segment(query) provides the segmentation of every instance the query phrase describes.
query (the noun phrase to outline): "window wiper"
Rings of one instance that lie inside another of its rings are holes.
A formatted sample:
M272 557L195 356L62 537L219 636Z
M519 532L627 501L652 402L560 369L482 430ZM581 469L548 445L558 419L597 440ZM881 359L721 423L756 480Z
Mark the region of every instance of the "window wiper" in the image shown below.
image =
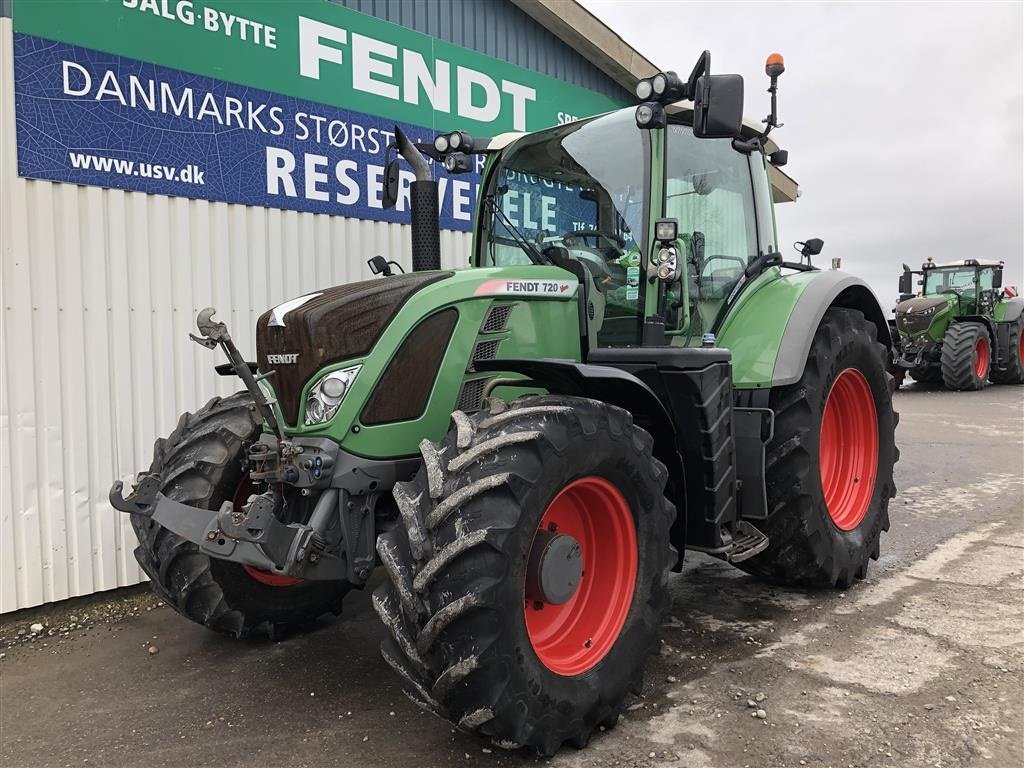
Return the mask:
M485 204L493 216L501 222L513 239L523 250L534 264L554 264L552 260L546 256L531 242L522 233L500 209L493 195L489 195L485 200Z

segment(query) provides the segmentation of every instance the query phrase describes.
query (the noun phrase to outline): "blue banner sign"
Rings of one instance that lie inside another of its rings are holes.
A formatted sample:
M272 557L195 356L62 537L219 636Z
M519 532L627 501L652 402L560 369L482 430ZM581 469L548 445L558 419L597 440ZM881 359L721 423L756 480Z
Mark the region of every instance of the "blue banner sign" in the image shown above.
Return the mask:
M218 80L112 54L18 33L14 35L18 171L21 176L160 194L395 222L408 222L408 185L414 177L407 168L402 170L402 191L395 209L384 210L381 199L386 146L393 140L395 121ZM450 177L437 165L442 228L469 231L479 186L482 158L473 172ZM415 141L431 141L434 132L420 125L398 124Z

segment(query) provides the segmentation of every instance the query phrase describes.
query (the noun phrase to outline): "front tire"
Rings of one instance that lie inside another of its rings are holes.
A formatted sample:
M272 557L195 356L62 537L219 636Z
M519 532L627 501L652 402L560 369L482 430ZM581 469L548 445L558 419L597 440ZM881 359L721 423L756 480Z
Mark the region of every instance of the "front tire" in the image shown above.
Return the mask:
M758 524L771 540L767 550L738 564L740 568L769 581L792 586L848 588L855 579L865 579L869 560L879 558L881 533L889 528L888 505L895 492L892 469L898 457L894 434L898 416L893 412L885 347L878 342L875 327L860 311L842 308L828 309L815 335L801 380L793 385L772 390L769 401L775 413L775 433L768 447L766 463L769 518Z
M941 371L944 384L949 390L968 391L975 391L983 389L987 383L992 358L990 340L986 328L979 323L972 322L955 323L948 328L944 338L941 353Z
M384 659L402 676L407 695L422 706L506 748L526 747L550 756L566 742L581 748L598 725L613 725L629 692L640 693L644 658L657 647L657 629L669 603L666 583L675 554L668 541L676 510L663 494L668 472L652 455L652 440L624 410L580 398L547 396L522 398L509 404L494 399L478 414L453 413L454 428L440 444L421 443L424 466L412 481L395 487L402 523L378 538L378 552L390 579L374 593L374 606L392 636L381 645ZM563 533L573 537L581 553L581 571L571 596L561 603L537 593L538 543Z
M344 582L309 581L301 582L249 569L241 565L207 556L194 544L144 516L132 515L132 523L140 545L135 550L136 559L149 577L153 591L180 614L206 628L240 637L262 632L273 638L309 623L325 613L338 613L349 585ZM151 471L161 475L161 492L170 499L205 509L219 509L225 500L236 500L239 487L244 485L245 444L257 438L261 429L252 399L245 391L226 398L215 398L195 413L183 413L174 431L165 439L156 440Z

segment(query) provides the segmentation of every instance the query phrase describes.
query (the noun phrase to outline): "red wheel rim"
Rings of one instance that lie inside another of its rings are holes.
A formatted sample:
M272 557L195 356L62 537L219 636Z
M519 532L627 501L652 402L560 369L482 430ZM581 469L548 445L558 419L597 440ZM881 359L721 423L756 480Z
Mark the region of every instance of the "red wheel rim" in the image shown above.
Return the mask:
M300 578L281 575L258 569L245 563L242 568L253 580L268 586L281 588L293 586L304 581ZM238 509L247 502L248 498L255 490L255 486L251 481L248 472L245 472L236 489L232 499L233 506Z
M583 574L577 590L569 600L561 605L529 600L525 601L525 619L529 639L536 655L549 670L562 676L575 676L591 670L606 656L619 636L631 606L637 575L637 542L634 521L628 502L614 484L600 477L588 476L569 483L551 501L540 522L540 530L553 530L573 537L579 544L582 556Z
M857 527L865 517L874 492L878 459L878 436L877 413L871 389L864 375L858 369L848 368L840 373L831 387L825 405L820 434L819 459L822 491L829 514L834 524L841 530L850 531Z
M1024 327L1022 327L1019 334L1018 345L1019 358L1022 366L1024 366Z
M990 355L988 341L983 337L978 339L975 349L975 374L980 379L984 379L988 373Z

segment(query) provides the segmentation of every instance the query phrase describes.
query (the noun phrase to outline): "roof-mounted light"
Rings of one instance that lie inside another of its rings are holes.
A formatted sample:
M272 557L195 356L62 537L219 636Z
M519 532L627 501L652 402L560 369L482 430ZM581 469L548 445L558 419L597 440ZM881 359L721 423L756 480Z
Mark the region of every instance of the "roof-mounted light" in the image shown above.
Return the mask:
M766 60L765 72L771 78L776 78L784 73L785 69L783 56L779 53L776 52L769 55Z
M670 103L685 97L685 86L676 73L671 71L657 73L651 77L638 81L635 91L638 99L645 102L651 100L664 104Z

